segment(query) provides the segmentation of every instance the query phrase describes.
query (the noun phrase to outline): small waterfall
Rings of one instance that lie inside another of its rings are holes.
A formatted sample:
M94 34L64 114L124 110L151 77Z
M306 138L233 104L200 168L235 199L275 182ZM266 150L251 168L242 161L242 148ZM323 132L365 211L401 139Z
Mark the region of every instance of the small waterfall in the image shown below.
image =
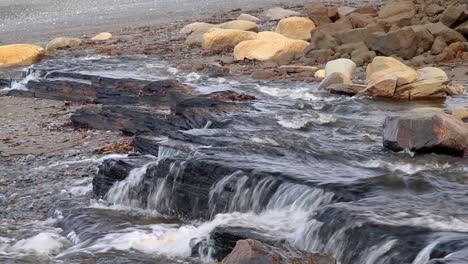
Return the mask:
M266 210L281 210L286 209L294 211L298 210L311 212L321 206L332 203L334 197L333 193L328 193L320 189L312 188L305 185L282 182L277 180L272 177L265 177L259 180L245 175L241 170L225 177L210 189L209 199L210 211L212 218L216 212L243 212L252 211L256 213ZM223 201L227 201L226 205L222 208Z
M158 160L148 163L142 167L133 169L129 174L125 180L117 182L113 185L106 195L105 199L113 204L126 206L133 207L142 207L143 205L140 195L139 195L144 187L143 185L144 177L147 171L150 166L156 165L163 159L177 155L178 151L174 149L160 146L158 153Z

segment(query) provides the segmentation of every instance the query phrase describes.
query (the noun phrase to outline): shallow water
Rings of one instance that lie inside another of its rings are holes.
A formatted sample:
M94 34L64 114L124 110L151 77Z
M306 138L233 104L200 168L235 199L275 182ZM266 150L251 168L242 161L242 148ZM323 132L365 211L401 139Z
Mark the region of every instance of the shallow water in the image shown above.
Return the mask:
M42 201L51 213L41 221L4 222L0 228L0 260L5 263L19 261L50 261L58 263L68 263L94 259L124 263L128 261L148 262L156 258L162 262L209 262L210 256L206 254L199 258L191 258L191 246L197 241L205 241L213 229L220 226L249 227L266 237L283 241L303 250L332 254L341 264L356 263L428 263L430 259L440 259L441 263L466 263L468 232L468 164L463 159L441 155L414 155L408 152L394 153L382 147L382 124L386 115L428 105L423 102L395 102L335 95L317 90L317 84L297 82L277 83L253 81L240 77L209 78L197 73L182 73L154 59L128 57L118 58L95 57L81 59L67 58L45 61L34 68L50 72L54 69L106 76L157 80L175 78L194 86L204 93L228 89L253 94L259 99L253 104L257 110L238 117L225 129L193 129L183 133L194 138L209 137L212 143L226 142L233 145L252 146L249 150L239 147L239 153L219 146L195 145L193 153L181 153L171 148L160 148L160 153L148 164L134 170L126 180L115 184L103 200L96 200L91 194L90 179L65 179L61 181L44 181L38 190L63 190L54 194L59 203L51 204L51 200ZM177 219L164 213L172 205L173 181L182 176L188 164L207 157L209 153L214 153L216 161L267 173L263 178L252 177L252 172L242 169L226 175L215 175L219 179L210 189L208 205L210 220ZM21 177L25 174L51 174L59 176L63 168L96 165L105 159L96 157L69 160L37 162L33 167L10 170L10 177ZM157 178L144 203L135 193L143 182L148 169L157 171L159 162L171 162L166 177ZM450 108L466 104L467 96L448 99L444 104L430 106ZM233 195L226 204L221 203L228 188ZM26 195L21 193L6 192L3 196ZM43 198L36 194L32 199L38 203Z

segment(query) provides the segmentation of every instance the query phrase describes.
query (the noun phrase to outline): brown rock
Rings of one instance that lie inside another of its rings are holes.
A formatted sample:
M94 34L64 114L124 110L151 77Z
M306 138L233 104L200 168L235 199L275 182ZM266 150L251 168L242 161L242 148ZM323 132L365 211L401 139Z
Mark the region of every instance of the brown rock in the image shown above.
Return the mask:
M390 116L386 118L383 131L384 142L383 143L385 147L396 151L407 150L418 152L431 152L463 156L468 149L468 124L464 123L457 117L443 113L439 108L420 108L402 114L397 116Z
M340 32L336 34L336 38L343 44L359 42L364 41L367 46L372 38L373 33L378 32L383 32L383 30L380 26L375 24L371 24L363 28L358 28L346 31Z
M445 9L440 18L440 22L449 27L452 27L461 17L464 13L464 11L467 7L467 5L455 6L456 5L451 5L446 8Z
M332 258L324 255L314 254L293 249L286 245L274 246L267 245L255 240L248 239L246 240L241 240L237 241L236 245L232 252L227 257L223 259L222 264L265 264L269 263L286 264L294 263L295 264L336 264L336 261Z
M370 14L353 13L349 15L349 19L351 23L353 28L362 28L367 26L371 24L375 24L376 22L376 20L374 16Z
M315 3L307 6L306 5L306 10L309 18L315 23L315 25L319 26L327 24L332 23L332 20L329 18L328 13L328 8L321 4Z
M367 49L367 48L366 44L362 41L359 42L351 43L344 44L338 47L337 46L336 52L338 52L342 54L351 54L354 50L363 49Z
M428 4L425 8L425 12L428 16L432 17L441 13L445 10L445 8L437 4Z
M328 33L332 34L338 32L345 31L353 29L351 22L348 17L344 17L333 23L326 24L319 27L316 29L320 29Z
M336 94L348 95L353 96L357 94L366 88L366 86L365 85L351 84L333 84L325 88L331 92L331 93Z
M306 54L311 51L322 49L333 49L333 50L338 46L338 42L336 38L333 37L323 29L317 29L312 32L310 43L310 44L305 51Z
M330 49L323 49L319 50L313 50L308 52L305 56L307 65L314 65L318 63L323 63L327 62L334 53L334 51Z
M328 12L328 16L331 20L333 22L337 21L340 18L340 14L338 12L338 8L334 6L331 6L327 7Z
M273 79L275 76L275 72L271 70L260 70L252 73L250 77L254 79L262 80L266 80Z
M413 3L413 1L393 1L383 6L379 11L378 16L379 20L379 24L389 28L394 24L398 25L400 27L408 26L413 18L416 14L416 8Z
M431 48L431 54L436 55L442 53L447 46L447 45L444 39L440 36L439 36L437 37L436 37L433 44Z
M377 9L375 7L371 6L362 6L355 10L356 13L365 14L377 15Z
M286 74L290 74L303 73L307 74L311 76L314 76L315 72L319 69L316 67L310 66L290 65L283 65L278 68L278 69L280 73Z
M445 41L448 44L459 41L465 41L465 38L458 32L454 30L439 22L440 23L431 23L419 26L421 27L425 27L430 33L436 37L442 37Z
M459 41L460 42L456 42L452 43L448 46L455 54L462 53L465 51L465 47L464 43Z

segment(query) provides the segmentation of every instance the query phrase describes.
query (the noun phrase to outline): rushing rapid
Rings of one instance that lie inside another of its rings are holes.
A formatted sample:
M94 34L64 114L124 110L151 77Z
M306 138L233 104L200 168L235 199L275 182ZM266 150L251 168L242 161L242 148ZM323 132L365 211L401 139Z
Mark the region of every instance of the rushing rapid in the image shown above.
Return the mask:
M467 185L468 165L464 159L435 154L415 155L408 151L395 153L382 148L382 124L386 115L425 105L422 103L399 103L334 95L318 90L315 83L291 82L286 83L254 81L235 76L212 78L196 73L182 73L160 61L130 57L112 58L97 57L84 59L68 58L46 61L30 70L23 80L17 80L12 88L23 89L26 82L42 77L36 71L53 71L58 68L69 72L112 77L156 80L174 78L191 85L203 93L224 90L233 90L255 95L254 109L237 116L225 127L217 127L208 122L204 127L179 132L178 138L164 137L155 138L160 142L158 152L140 156L111 156L55 161L44 161L33 169L23 168L12 173L60 173L60 168L91 165L104 168L110 160L123 160L134 165L125 179L115 182L103 197L93 196L91 179L65 180L52 188L65 188L56 198L69 197L67 202L48 206L54 210L44 220L3 226L0 235L0 259L2 263L39 259L56 263L79 263L88 259L102 259L124 264L129 261L168 263L176 261L194 263L209 263L215 256L216 238L231 230L267 241L286 243L301 250L331 254L342 264L360 263L373 264L410 263L468 263L468 206ZM466 97L449 99L440 108L453 108L467 101ZM12 233L4 230L17 229Z

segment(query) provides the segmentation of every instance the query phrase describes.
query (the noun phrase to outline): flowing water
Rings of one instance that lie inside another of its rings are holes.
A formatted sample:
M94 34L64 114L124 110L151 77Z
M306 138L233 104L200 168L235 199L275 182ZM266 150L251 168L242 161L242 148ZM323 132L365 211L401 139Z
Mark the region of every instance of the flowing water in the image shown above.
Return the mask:
M172 78L191 84L204 93L222 90L234 90L256 95L255 110L238 117L226 128L206 127L182 132L188 138L193 138L190 151L182 151L169 144L160 147L158 156L148 156L148 162L132 170L125 180L115 183L102 201L91 195L91 179L44 182L42 188L65 189L53 195L57 203L43 205L52 211L43 221L4 222L0 228L0 263L30 262L79 263L86 261L124 263L134 262L143 263L205 263L211 261L212 245L209 234L218 227L238 227L253 230L264 238L282 242L307 251L331 254L342 264L363 263L369 264L412 263L468 263L468 164L464 159L440 155L415 155L407 151L395 153L382 148L382 124L386 115L430 104L425 103L380 101L368 98L352 98L319 91L316 83L254 81L239 77L210 78L196 73L182 73L155 59L125 57L119 58L94 57L81 59L67 58L46 61L34 68L51 70L56 69L105 76L158 80ZM204 217L177 217L179 188L198 162L215 162L221 167L230 167L232 171L218 171L219 175L205 175L214 180L204 203ZM108 157L43 162L28 168L23 168L10 172L19 177L23 174L60 174L63 167L95 166ZM452 108L466 104L468 97L451 97L443 104L430 106ZM200 257L192 257L192 247L199 243ZM199 144L192 143L202 138L210 139ZM20 195L5 192L2 196Z

